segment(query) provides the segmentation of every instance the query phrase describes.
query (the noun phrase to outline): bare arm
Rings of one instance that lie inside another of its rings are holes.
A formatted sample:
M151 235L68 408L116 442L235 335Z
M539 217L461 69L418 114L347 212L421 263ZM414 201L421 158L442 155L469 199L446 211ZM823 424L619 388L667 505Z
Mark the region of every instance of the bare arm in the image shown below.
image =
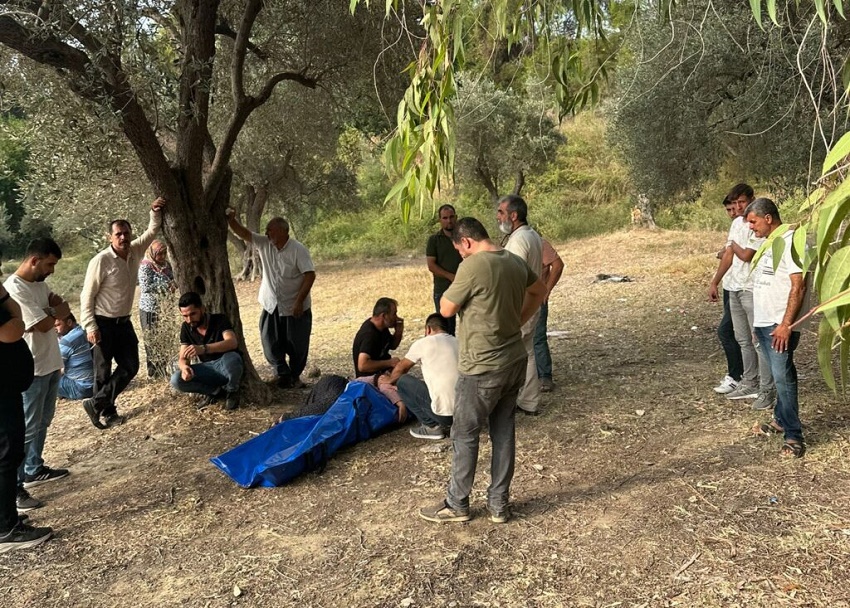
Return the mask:
M455 275L445 270L437 264L436 257L430 256L426 256L428 270L434 275L440 277L445 278L450 281L454 281Z
M546 284L548 293L551 293L555 286L559 281L562 275L565 265L560 256L557 256L555 260L552 262L549 275Z
M756 252L756 250L751 249L742 247L737 243L735 241L731 241L729 248L738 258L745 262L750 262L753 258Z
M392 334L393 338L390 344L390 349L397 349L403 337L404 327L404 321L402 318L398 318Z
M732 265L733 257L733 252L731 247L727 247L724 252L717 269L710 283L709 290L709 300L713 302L718 301L718 287L723 277Z
M533 284L526 289L525 295L520 317L520 324L523 325L535 314L545 299L548 293L546 286L543 281L538 278Z
M240 224L236 217L236 212L232 209L227 209L226 214L228 225L235 235L247 243L252 243L252 232Z
M315 271L309 271L304 273L301 285L295 299L293 307L293 316L300 317L303 313L303 304L310 292L315 281L316 275Z
M444 295L440 300L440 315L447 318L456 315L460 311L461 307L447 299Z
M806 284L801 273L795 273L790 275L791 285L785 312L782 322L771 332L772 340L772 347L778 352L786 352L792 331L791 327L799 314L806 292Z
M409 371L415 364L414 362L409 360L403 357L393 369L388 381L391 384L395 384L401 376L409 372Z
M394 357L387 360L374 360L367 354L362 352L358 354L358 362L357 366L361 375L377 373L384 370L393 368L399 363L399 359Z

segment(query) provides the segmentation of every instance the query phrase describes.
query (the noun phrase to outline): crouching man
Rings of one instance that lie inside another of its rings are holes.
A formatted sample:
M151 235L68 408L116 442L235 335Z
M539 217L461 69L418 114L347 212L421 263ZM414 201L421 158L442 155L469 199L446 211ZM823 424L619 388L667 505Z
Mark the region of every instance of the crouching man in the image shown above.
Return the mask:
M456 337L448 333L448 320L436 312L426 319L425 336L415 341L406 354L393 369L389 382L396 385L401 398L410 413L416 417L420 424L409 430L412 436L420 439L441 440L450 432L455 399L455 385L458 379L458 342ZM411 368L421 360L424 381L407 374Z
M177 391L206 395L208 405L225 396L224 410L233 410L239 407L239 388L243 372L243 361L238 349L238 340L230 322L223 314L207 314L199 293L187 292L180 297L178 304L184 322L181 328L180 340L181 344L178 361L179 370L172 375L171 384ZM201 362L192 364L193 359Z

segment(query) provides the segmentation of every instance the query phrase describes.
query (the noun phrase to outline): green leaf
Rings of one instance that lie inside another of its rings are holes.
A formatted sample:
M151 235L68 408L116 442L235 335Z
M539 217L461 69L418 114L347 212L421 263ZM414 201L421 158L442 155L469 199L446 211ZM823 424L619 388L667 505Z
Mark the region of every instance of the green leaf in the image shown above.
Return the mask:
M763 29L762 17L761 6L761 0L750 0L750 4L752 12L759 26L759 27Z
M842 18L845 18L845 13L843 7L843 0L833 0L833 3L837 11Z
M781 237L789 228L788 224L783 224L778 227L766 238L764 242L756 252L750 263L752 269L756 268L759 262L768 248L772 248L774 269L778 265L776 253L777 249L776 240L782 241L779 247L779 258L784 250L784 241Z
M814 0L815 7L818 14L823 24L828 25L828 20L826 15L825 6L825 0Z
M776 0L767 0L766 4L769 17L774 24L778 26L779 24L777 18Z
M776 272L784 253L786 244L784 238L774 238L771 245L772 253L773 270ZM774 233L779 231L777 228Z
M817 352L818 360L822 375L826 384L835 392L836 390L836 384L832 366L832 346L835 335L835 331L825 319L822 319L819 325L818 332L818 341Z
M843 135L832 147L824 160L822 173L825 175L830 171L842 160L850 154L850 132Z
M839 349L839 365L842 388L842 393L845 393L850 383L850 355L850 342L847 335L841 335L841 341ZM842 333L845 334L847 333L846 327Z
M805 274L807 271L808 267L805 263L805 254L807 250L807 245L806 240L808 223L798 225L794 232L792 240L792 258L795 263L802 268Z
M825 190L823 187L819 187L809 194L805 200L800 207L799 211L801 212L805 211L813 206L817 203L821 201L822 197L824 196Z
M832 301L821 305L817 307L817 312L824 313L833 309L850 304L850 290L848 292L839 297Z
M823 279L819 293L821 299L825 301L837 295L846 289L850 278L850 247L845 247L832 254L826 266Z

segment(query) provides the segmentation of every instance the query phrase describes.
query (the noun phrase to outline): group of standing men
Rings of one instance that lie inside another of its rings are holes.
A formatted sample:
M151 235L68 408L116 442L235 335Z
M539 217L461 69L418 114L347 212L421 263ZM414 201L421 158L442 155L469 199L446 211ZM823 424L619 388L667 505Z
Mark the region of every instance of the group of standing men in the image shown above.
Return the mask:
M722 202L732 222L726 245L719 255L720 262L709 287L709 299L717 301L722 280L724 314L717 332L727 358L727 374L714 391L730 400L753 399L752 409L769 410L774 414L768 423L757 423L752 430L758 435L783 434L784 440L780 455L801 458L806 451L798 410L797 373L792 356L800 340L800 328L796 322L802 310L807 291L802 269L792 253L793 229L777 236L784 241L782 257L775 263L773 246L765 249L755 268L750 267L752 260L767 238L782 225L778 208L769 198L755 198L752 186L743 183L735 186Z

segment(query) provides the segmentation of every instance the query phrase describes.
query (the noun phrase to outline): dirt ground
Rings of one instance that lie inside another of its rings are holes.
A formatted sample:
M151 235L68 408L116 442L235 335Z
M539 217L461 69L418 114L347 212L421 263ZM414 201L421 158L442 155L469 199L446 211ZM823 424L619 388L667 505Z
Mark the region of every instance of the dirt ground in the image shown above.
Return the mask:
M258 606L543 607L566 606L850 606L850 420L847 403L824 388L814 356L815 337L808 331L798 352L801 412L810 451L801 462L779 459L780 440L752 437L747 430L763 416L711 392L725 370L715 331L721 308L704 300L721 234L656 231L621 233L560 245L568 270L549 303L557 390L544 396L545 414L517 419L517 465L512 491L515 518L505 525L490 524L484 506L490 450L485 439L472 500L475 518L467 524L432 524L417 518L417 509L443 497L451 459L450 443L415 441L405 427L337 454L322 475L310 474L278 489L241 490L207 460L249 438L304 400L305 391L278 392L272 405L226 413L217 408L198 411L190 398L173 395L164 384L138 378L118 404L129 419L124 426L102 432L93 428L78 403L61 401L47 441L46 462L71 469L70 478L33 489L46 506L30 513L36 524L54 526L56 538L36 549L0 556L0 603L4 608L66 606ZM310 363L325 372L350 373L350 342L378 296L396 296L408 330L400 353L417 337L430 305L430 281L422 259L399 259L358 264L320 265L313 297L314 331ZM258 360L256 284L239 285L251 353ZM628 274L634 283L592 284L595 274Z

